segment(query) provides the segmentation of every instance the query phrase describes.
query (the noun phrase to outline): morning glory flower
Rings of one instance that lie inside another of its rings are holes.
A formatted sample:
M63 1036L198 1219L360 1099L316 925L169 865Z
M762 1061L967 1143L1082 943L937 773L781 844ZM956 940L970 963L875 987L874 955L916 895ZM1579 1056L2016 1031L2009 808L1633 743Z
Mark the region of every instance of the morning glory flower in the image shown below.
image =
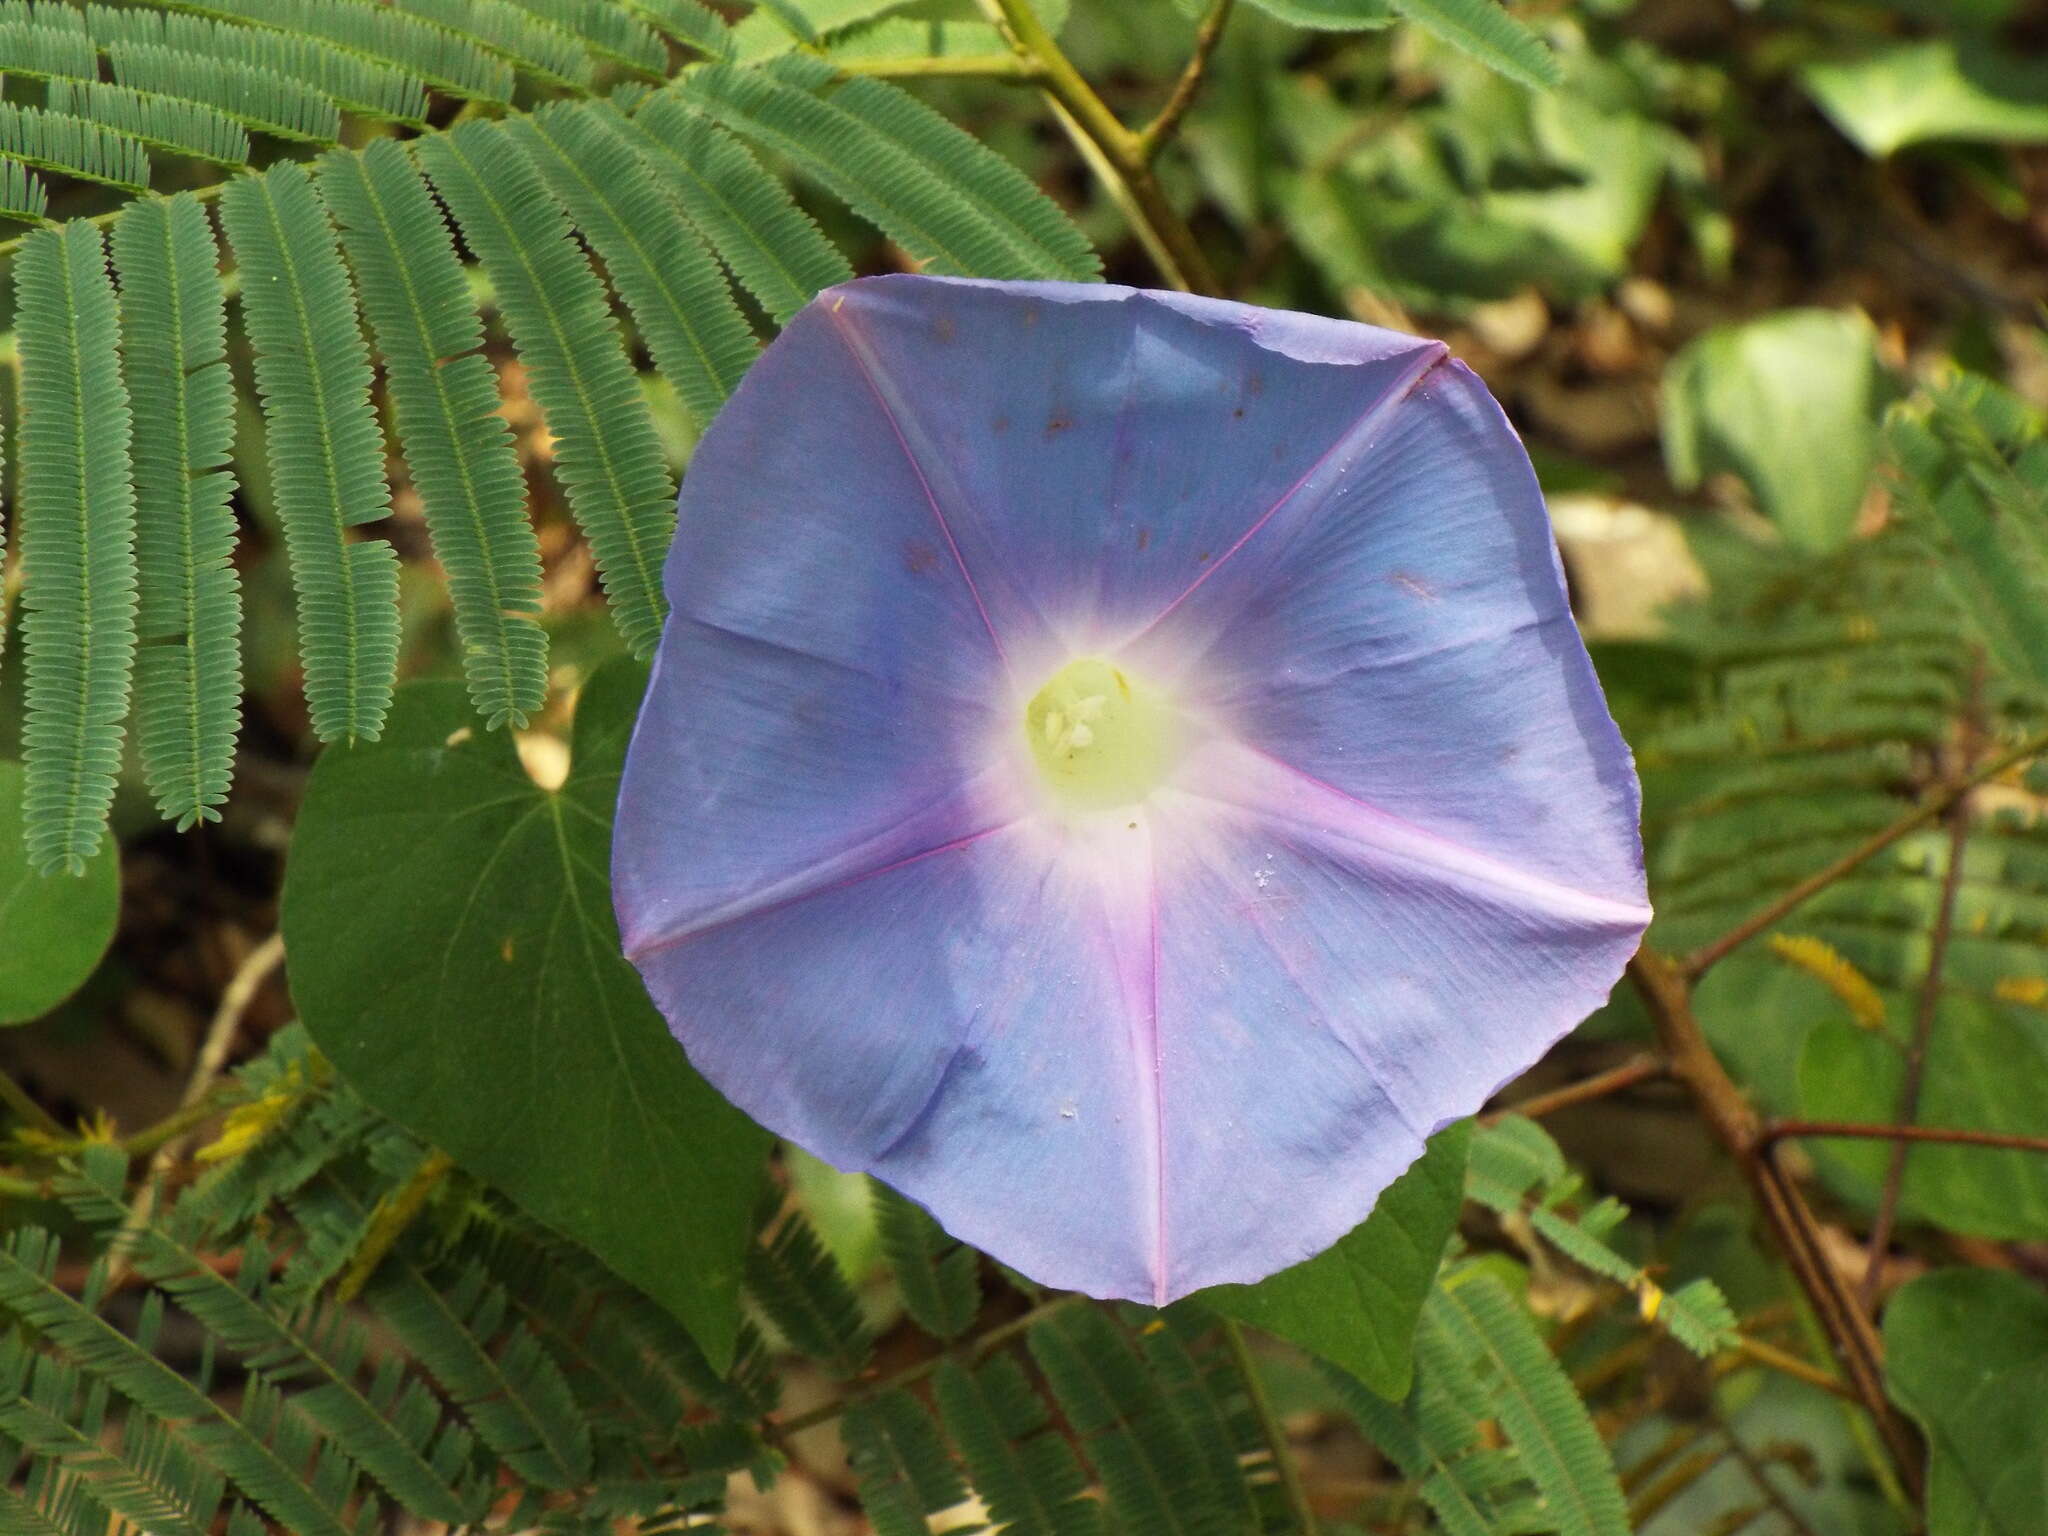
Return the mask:
M1519 442L1484 387L1438 343L1346 322L1119 287L888 276L826 291L766 351L697 447L665 576L672 607L625 771L615 838L615 889L625 947L696 1069L761 1123L843 1169L869 1171L927 1207L953 1233L1046 1285L1159 1304L1217 1282L1250 1282L1319 1251L1355 1226L1440 1126L1469 1114L1604 1000L1647 923L1635 777L1572 621L1538 486Z

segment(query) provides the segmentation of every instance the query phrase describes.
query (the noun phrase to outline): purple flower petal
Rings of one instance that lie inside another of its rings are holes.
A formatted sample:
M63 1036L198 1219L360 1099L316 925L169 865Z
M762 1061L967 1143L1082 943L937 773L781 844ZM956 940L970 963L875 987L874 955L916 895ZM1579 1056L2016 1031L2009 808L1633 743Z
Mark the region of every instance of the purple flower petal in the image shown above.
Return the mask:
M1160 1302L1212 1283L1253 1280L1317 1251L1357 1223L1438 1125L1472 1111L1604 997L1646 923L1633 772L1572 626L1540 498L1518 442L1483 389L1436 344L1335 321L1105 287L888 277L828 291L771 346L697 450L667 579L674 607L621 789L614 881L628 950L698 1069L761 1121L842 1167L871 1170L928 1206L951 1231L1048 1284Z

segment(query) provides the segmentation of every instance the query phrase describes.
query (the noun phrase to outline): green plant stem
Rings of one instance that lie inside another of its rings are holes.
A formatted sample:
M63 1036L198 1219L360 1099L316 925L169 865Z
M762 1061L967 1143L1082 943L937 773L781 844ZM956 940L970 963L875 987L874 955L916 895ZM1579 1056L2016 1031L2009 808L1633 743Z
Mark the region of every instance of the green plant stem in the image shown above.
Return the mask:
M1142 139L1121 122L1065 55L1026 0L978 0L985 15L1010 37L1014 49L1042 70L1041 86L1051 99L1064 109L1099 150L1116 179L1122 183L1139 223L1150 230L1147 248L1169 258L1160 264L1163 277L1177 289L1215 296L1222 291L1212 268L1185 221L1171 205L1152 170Z
M1137 133L1137 147L1142 160L1149 165L1174 134L1198 95L1210 62L1221 39L1233 8L1234 0L1215 0L1198 26L1192 53L1167 100L1155 118Z
M991 1328L952 1350L942 1351L873 1384L766 1427L767 1438L780 1443L802 1431L837 1418L852 1407L918 1381L933 1373L946 1359L962 1356L970 1362L979 1360L1040 1321L1072 1305L1087 1300L1078 1293L1066 1293L1040 1304L1008 1322Z
M49 1192L41 1182L11 1174L0 1174L0 1199L45 1200L50 1198Z
M2042 733L1983 763L1970 774L1930 796L1927 801L1840 858L1790 888L1718 938L1696 950L1678 963L1683 980L1693 983L1724 956L1777 923L1803 903L1846 876L1906 836L1936 820L1970 792L2025 761L2048 752L2048 733Z
M10 1110L21 1123L52 1137L68 1138L70 1134L62 1124L7 1074L0 1072L0 1103Z
M1302 1536L1316 1536L1319 1526L1283 1430L1240 1327L1234 1320L1224 1318L1219 1327L1232 1360L1246 1388L1249 1403L1267 1445L1288 1510Z
M865 76L889 79L942 78L955 79L982 79L1002 82L1035 83L1043 79L1043 71L1033 60L1014 54L990 54L928 57L878 58L834 61L841 74L847 76Z
M218 1085L204 1098L184 1105L157 1121L122 1139L118 1145L131 1158L147 1156L190 1132L223 1110L241 1101L245 1097L237 1085L229 1083Z

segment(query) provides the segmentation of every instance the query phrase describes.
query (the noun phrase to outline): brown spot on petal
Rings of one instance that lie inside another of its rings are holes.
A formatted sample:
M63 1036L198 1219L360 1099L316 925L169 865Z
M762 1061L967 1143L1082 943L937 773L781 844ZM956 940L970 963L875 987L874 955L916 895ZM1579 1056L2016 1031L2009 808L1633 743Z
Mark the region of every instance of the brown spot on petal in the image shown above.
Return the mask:
M1052 437L1072 427L1074 423L1072 418L1063 414L1055 414L1047 420L1045 431L1048 437Z
M933 546L921 540L914 538L906 541L903 547L903 561L905 570L912 575L921 575L931 570L938 562L938 552Z
M1392 571L1385 579L1421 600L1432 602L1437 601L1437 594L1430 586L1419 578L1406 571Z
M1137 530L1136 546L1138 551L1142 552L1148 548L1151 541L1151 530L1145 526Z

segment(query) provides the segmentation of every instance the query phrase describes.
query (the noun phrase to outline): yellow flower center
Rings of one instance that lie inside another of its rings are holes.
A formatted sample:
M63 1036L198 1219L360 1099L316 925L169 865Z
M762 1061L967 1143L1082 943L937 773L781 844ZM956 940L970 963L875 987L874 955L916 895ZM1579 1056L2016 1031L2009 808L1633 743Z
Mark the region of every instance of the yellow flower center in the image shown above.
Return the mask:
M1079 813L1107 810L1141 801L1164 780L1176 753L1178 733L1172 709L1158 692L1109 661L1087 656L1067 663L1043 686L1026 707L1024 726L1033 755L1049 795L1062 810Z

